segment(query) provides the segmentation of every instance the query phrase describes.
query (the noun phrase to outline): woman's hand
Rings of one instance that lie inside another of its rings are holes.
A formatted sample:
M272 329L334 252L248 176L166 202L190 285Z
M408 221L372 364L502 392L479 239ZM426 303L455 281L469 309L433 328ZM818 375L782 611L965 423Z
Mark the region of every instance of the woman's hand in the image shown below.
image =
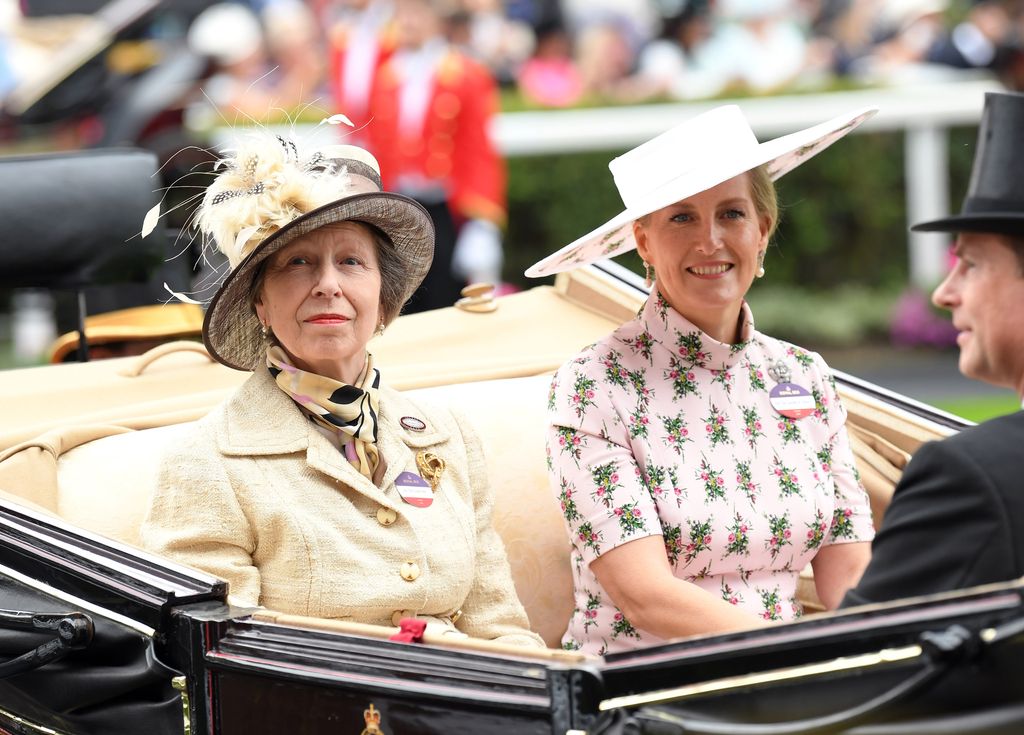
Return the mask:
M820 600L828 610L836 610L847 591L856 585L870 560L870 542L853 542L849 543L834 544L821 548L811 562L814 573L815 586Z
M635 627L666 639L685 636L728 632L762 626L765 622L753 614L740 609L693 584L673 575L665 549L663 537L659 535L634 540L610 550L592 562L590 567L599 582L622 613Z

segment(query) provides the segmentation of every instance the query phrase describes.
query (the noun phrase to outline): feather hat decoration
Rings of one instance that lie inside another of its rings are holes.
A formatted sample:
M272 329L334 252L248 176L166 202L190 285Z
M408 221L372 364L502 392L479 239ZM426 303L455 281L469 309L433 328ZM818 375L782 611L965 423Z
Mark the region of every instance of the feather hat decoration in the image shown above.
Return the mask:
M236 267L261 241L297 218L323 205L356 193L357 184L350 172L357 172L381 188L377 161L364 149L349 145L337 145L318 149L301 161L297 143L279 136L255 132L243 138L233 156L219 160L217 165L222 171L208 188L197 214L197 225L227 257L232 268ZM361 191L368 191L364 182Z
M321 146L305 152L298 142L259 129L245 135L231 154L216 163L217 176L206 192L195 216L195 226L228 258L230 270L207 308L203 331L204 342L215 359L235 369L253 370L264 361L265 345L252 301L252 284L265 260L297 238L328 225L348 220L364 222L385 232L406 267L409 282L399 285L406 302L425 277L433 257L434 231L430 217L420 204L405 196L382 191L379 167L371 153L352 145Z

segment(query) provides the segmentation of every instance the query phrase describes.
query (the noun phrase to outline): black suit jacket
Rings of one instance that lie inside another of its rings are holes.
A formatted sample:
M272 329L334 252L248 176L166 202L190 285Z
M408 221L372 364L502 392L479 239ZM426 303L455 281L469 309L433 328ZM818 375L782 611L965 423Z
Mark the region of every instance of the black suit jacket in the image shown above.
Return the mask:
M1012 580L1024 575L1024 410L974 426L942 441L923 445L908 464L872 545L872 559L859 584L844 597L843 607L963 588L986 583Z

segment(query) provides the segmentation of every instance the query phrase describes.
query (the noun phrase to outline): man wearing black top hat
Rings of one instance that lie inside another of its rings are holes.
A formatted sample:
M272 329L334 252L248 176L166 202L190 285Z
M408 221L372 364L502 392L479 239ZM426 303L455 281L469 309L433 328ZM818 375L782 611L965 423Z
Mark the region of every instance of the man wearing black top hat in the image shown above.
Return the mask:
M872 560L858 585L845 595L844 607L1015 579L1024 575L1024 410L965 430L946 440L923 445L907 466L872 547ZM951 311L960 349L959 368L964 375L1014 389L1024 399L1024 130L1024 94L989 93L986 98L968 193L961 214L916 225L914 231L956 232L956 266L932 294L934 304Z

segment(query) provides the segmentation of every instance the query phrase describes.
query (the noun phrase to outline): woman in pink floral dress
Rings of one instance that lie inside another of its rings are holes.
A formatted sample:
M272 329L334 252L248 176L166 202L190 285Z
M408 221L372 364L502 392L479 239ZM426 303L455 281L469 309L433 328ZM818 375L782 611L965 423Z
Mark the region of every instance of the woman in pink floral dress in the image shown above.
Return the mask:
M811 562L820 599L833 609L867 564L873 531L868 500L858 478L844 425L846 416L827 366L817 355L757 332L745 296L754 278L764 274L763 257L779 215L773 181L869 118L875 110L862 110L760 145L737 107L726 106L694 118L610 162L610 168L628 209L605 225L535 265L527 275L547 275L637 247L654 280L653 292L638 316L564 365L555 375L549 398L549 474L572 540L576 606L563 642L565 647L602 655L681 636L735 630L801 616L796 590L798 573Z

